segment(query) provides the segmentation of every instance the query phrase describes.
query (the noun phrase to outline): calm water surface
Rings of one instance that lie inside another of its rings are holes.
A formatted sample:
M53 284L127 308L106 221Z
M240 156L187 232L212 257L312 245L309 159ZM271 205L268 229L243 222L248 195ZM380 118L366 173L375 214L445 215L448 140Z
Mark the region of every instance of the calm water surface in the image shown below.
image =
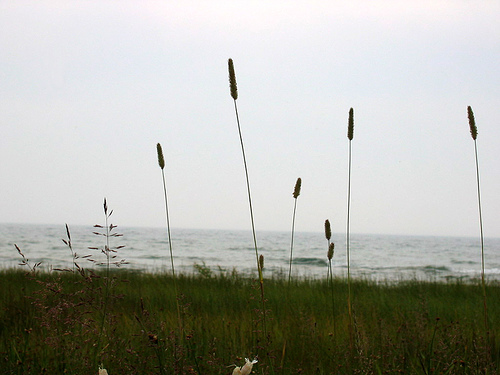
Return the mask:
M418 236L366 235L351 234L351 274L355 277L363 277L375 280L399 280L410 279L441 280L453 278L471 279L481 277L481 251L479 238ZM171 233L176 271L190 273L197 272L195 265L203 265L217 272L234 270L247 276L256 272L256 260L251 231L172 229ZM43 225L0 224L0 268L18 267L20 258L13 244L18 245L31 263L40 262L47 268L68 268L72 266L70 249L61 241L67 238L65 226ZM117 259L123 259L128 262L122 268L153 272L171 270L167 233L164 228L141 228L119 227L115 231L124 235L110 238L110 247L125 246L116 253ZM318 278L327 276L327 242L323 233L297 233L294 237L294 259L292 271L294 276L304 276ZM265 277L288 274L290 250L290 232L257 232L258 251L265 256ZM95 229L90 226L70 226L73 248L80 257L90 254L97 260L104 261L104 256L97 250L89 250L88 247L105 247L105 237L92 234ZM500 239L485 238L486 275L488 279L500 281ZM335 252L333 260L334 273L339 276L345 276L347 272L345 235L334 234L332 239L335 243ZM81 257L78 262L82 267L97 267Z

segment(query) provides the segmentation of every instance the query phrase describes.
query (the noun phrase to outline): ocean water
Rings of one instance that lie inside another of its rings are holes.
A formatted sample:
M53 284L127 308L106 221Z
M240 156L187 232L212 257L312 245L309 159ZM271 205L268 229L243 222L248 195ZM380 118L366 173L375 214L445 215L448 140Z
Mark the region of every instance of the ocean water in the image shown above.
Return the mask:
M360 277L378 281L416 279L423 280L478 279L481 274L481 250L479 238L351 234L350 248L351 270L352 277ZM176 272L197 273L199 266L208 268L215 272L237 272L244 275L256 274L256 260L252 234L248 231L183 229L172 228L171 232ZM0 224L0 268L18 267L21 259L13 244L17 244L31 264L41 262L44 269L73 267L71 251L61 240L67 238L65 226L16 224ZM110 248L124 246L115 253L117 261L123 258L126 262L121 268L154 272L171 271L171 265L167 232L165 228L146 228L118 227L113 231L123 236L110 238ZM327 242L323 233L312 233L296 232L294 239L292 275L298 277L322 278L327 276ZM290 232L257 231L257 241L260 254L264 255L265 262L264 273L265 277L288 275L291 236ZM85 268L100 267L84 259L85 255L91 255L95 260L104 261L106 257L98 250L90 250L89 247L104 248L106 238L92 233L96 229L91 226L70 226L73 248L79 257L78 263ZM487 279L500 281L500 238L485 238L485 272ZM345 235L333 233L332 238L335 244L335 251L332 263L334 274L338 276L347 276L347 268Z

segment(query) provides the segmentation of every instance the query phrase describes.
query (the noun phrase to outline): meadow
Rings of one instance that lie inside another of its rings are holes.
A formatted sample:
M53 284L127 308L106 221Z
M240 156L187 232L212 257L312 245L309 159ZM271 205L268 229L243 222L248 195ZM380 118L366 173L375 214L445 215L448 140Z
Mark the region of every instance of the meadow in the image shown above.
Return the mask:
M345 279L321 280L295 279L289 284L286 278L264 279L266 328L264 333L259 280L232 273L214 272L199 266L197 274L177 275L178 301L181 312L181 325L178 320L174 280L169 273L140 273L117 269L95 273L88 270L57 272L1 270L0 349L2 374L88 374L97 373L98 366L104 366L110 374L231 374L235 365L242 366L245 357L259 359L252 369L255 374L497 374L500 369L499 343L495 333L499 331L500 285L495 282L487 283L490 332L484 330L481 283L405 281L394 283L377 283L367 280L352 279L354 338L351 346L348 327L347 284Z
M474 141L481 235L481 281L418 281L380 282L350 277L350 197L351 143L354 133L354 110L350 108L348 121L349 159L347 210L347 278L333 277L332 262L334 251L329 220L325 220L326 249L329 262L326 279L291 278L295 214L302 180L298 177L293 194L294 202L288 277L264 278L264 259L257 246L248 170L236 101L238 97L233 61L229 58L228 66L231 96L233 100L244 165L256 261L256 275L244 277L236 272L214 271L198 264L196 274L176 274L171 239L164 156L159 142L156 148L162 175L171 272L155 273L133 272L112 267L126 264L116 255L122 246L111 247L111 239L119 237L109 219L112 213L104 199L104 225L96 225L95 234L103 237L103 248L88 247L98 253L82 257L93 262L94 267L85 270L72 246L69 228L64 242L70 250L73 260L71 269L45 271L30 262L16 245L24 270L2 270L0 296L0 367L4 374L220 374L249 375L250 371L259 374L496 374L500 371L499 331L500 283L485 280L485 268L475 121L470 106L468 112L471 135Z

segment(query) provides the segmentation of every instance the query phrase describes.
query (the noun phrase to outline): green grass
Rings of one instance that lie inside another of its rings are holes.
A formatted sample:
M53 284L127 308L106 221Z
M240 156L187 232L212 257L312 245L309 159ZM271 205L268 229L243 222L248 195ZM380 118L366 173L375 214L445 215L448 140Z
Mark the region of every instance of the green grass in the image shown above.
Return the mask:
M273 371L285 374L381 374L412 373L419 374L444 373L457 374L496 373L500 370L498 344L496 340L486 341L481 306L482 292L480 286L457 281L445 283L413 281L390 284L379 284L364 280L352 280L355 349L349 350L348 311L344 304L337 304L335 312L337 338L333 336L333 322L330 290L327 280L292 280L290 298L292 313L287 312L283 292L288 284L287 278L266 280L268 335L264 342L259 331L261 318L259 281L241 277L236 274L178 275L177 282L187 338L183 341L176 336L177 314L174 283L170 274L142 274L119 270L113 273L112 295L108 308L109 320L98 359L111 374L156 374L161 364L166 374L232 374L231 364L243 365L243 357L260 357L253 371L264 375ZM16 270L0 271L0 322L0 368L11 374L68 373L98 373L92 366L93 349L98 339L100 310L103 303L105 276L84 278L70 273L40 273L35 277ZM490 282L486 287L490 302L490 326L492 334L499 331L500 285ZM333 279L336 300L347 300L347 285L344 279ZM284 337L287 341L283 368L280 368Z

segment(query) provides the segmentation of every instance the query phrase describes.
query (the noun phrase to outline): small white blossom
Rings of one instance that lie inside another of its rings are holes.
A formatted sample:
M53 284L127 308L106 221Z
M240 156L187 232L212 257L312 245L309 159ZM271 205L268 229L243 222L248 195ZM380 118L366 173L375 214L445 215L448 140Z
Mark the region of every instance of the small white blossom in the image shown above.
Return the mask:
M245 358L246 363L245 364L243 367L235 367L235 369L233 371L232 375L249 375L251 372L253 365L254 364L258 362L256 358L252 361L251 361L247 358Z

